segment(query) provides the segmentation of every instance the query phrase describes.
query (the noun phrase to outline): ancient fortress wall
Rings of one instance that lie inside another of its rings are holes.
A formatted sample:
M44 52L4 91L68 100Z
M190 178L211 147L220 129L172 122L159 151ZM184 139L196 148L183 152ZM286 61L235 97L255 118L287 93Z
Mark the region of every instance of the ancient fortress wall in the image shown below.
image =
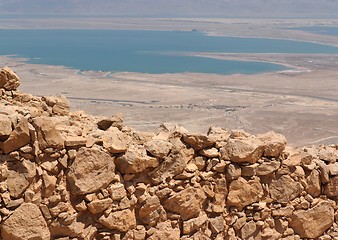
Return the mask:
M211 127L207 135L193 134L174 124L163 124L157 132L149 133L136 131L123 125L122 117L118 115L107 118L91 116L83 112L70 112L69 103L65 97L36 97L16 90L20 83L19 78L8 68L3 68L0 74L0 206L1 236L2 240L29 239L122 239L128 240L159 239L195 239L306 239L310 238L327 239L338 239L337 213L338 179L338 146L322 146L314 148L292 149L286 146L286 140L282 135L272 132L255 136L239 130L232 131L216 127Z

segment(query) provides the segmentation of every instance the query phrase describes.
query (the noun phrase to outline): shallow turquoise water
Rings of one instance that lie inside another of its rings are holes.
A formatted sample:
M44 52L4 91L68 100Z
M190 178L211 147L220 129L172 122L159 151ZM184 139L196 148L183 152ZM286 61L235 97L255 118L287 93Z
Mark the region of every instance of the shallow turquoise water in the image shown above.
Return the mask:
M324 35L331 35L338 36L338 26L335 27L331 26L308 26L310 27L306 27L292 28L295 29L300 30L313 33Z
M199 57L183 56L174 53L211 52L244 53L338 53L338 48L317 44L284 40L226 37L211 37L199 32L157 31L110 30L0 30L0 55L9 55L14 54L20 57L30 58L29 63L34 63L54 65L61 65L82 70L110 71L117 72L122 71L152 73L168 73L189 72L227 74L237 73L250 74L287 69L283 66L269 63L256 62L228 61Z

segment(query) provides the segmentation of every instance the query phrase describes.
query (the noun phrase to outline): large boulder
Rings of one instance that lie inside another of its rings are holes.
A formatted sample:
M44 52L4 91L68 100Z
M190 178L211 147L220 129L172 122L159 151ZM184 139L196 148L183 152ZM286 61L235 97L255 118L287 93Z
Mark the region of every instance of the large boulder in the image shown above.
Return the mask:
M58 149L64 147L64 143L65 141L61 135L61 134L56 128L55 124L51 118L45 117L38 117L33 119L33 124L37 132L37 135L40 149L44 149L48 147L58 148Z
M73 163L70 167L67 175L67 179L69 184L71 193L77 195L81 195L94 192L106 187L111 183L115 175L114 171L115 171L114 159L110 155L103 151L96 148L87 148L83 147L79 149L79 150Z
M166 200L165 201L163 205L166 210L170 212L173 212L179 214L183 220L186 220L197 217L200 213L202 208L202 206L206 198L206 196L203 190L190 187L179 192L170 197Z
M247 138L249 139L230 139L227 144L223 147L220 149L222 159L227 160L229 160L236 163L254 163L258 161L263 155L264 151L264 144L260 140L252 138Z
M28 121L25 117L20 117L14 127L14 130L10 133L8 138L4 141L2 143L0 139L0 149L5 153L9 153L20 148L30 143L31 137L30 139L30 134L29 130Z
M3 88L8 91L15 90L19 87L20 83L20 79L19 78L10 68L6 66L0 72L0 88Z
M264 150L263 156L268 157L279 157L279 156L284 150L287 142L286 138L282 135L271 131L267 133L258 135L257 136L263 143L265 145Z
M287 175L283 175L277 179L272 180L272 181L269 185L269 189L271 198L277 202L282 203L287 203L300 195L304 189L301 183L294 180L289 176Z
M115 162L117 167L120 172L125 173L138 173L143 171L147 169L148 168L154 168L158 166L160 162L156 158L148 156L146 151L144 147L140 145L130 145L125 154L118 158L117 158Z
M252 180L248 181L241 177L240 177L236 180L232 181L229 187L229 192L227 201L227 205L236 207L240 210L241 210L246 206L255 202L259 201L263 194L263 189L259 181L259 178L255 178Z
M136 220L134 212L129 209L124 210L112 212L107 216L103 215L98 219L98 222L102 224L104 226L109 229L116 230L123 232L127 232L130 229L134 228L136 225Z
M10 134L12 131L12 123L10 119L7 115L1 114L0 115L0 142L3 139L7 139L7 138Z
M300 237L305 238L316 238L322 235L325 231L331 227L334 221L334 210L331 204L327 201L323 201L318 204L312 208L307 210L301 210L295 211L291 217L290 225L293 229Z
M177 142L173 144L174 148L161 164L150 173L150 177L153 182L158 184L159 183L171 178L183 172L186 167L188 162L192 159L194 154L194 150L190 148L191 149L187 149L180 141L177 141Z
M34 204L30 203L24 203L15 210L11 216L2 223L1 234L3 240L17 240L26 239L47 240L51 239L49 230L46 222L38 206Z

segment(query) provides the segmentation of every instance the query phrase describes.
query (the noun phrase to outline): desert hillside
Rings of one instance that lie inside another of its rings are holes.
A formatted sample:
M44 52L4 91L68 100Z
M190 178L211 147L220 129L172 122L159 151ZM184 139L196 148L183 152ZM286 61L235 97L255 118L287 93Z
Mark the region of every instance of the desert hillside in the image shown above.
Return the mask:
M253 135L240 130L230 130L212 126L206 135L191 133L176 124L163 123L156 132L140 132L123 125L123 116L118 114L106 118L89 115L82 111L71 112L68 100L62 96L50 96L38 97L18 91L21 79L10 69L6 67L0 71L0 208L1 240L28 239L110 239L117 240L170 239L174 240L205 239L317 239L326 240L338 238L337 211L338 181L338 145L293 149L288 146L285 137L275 132Z

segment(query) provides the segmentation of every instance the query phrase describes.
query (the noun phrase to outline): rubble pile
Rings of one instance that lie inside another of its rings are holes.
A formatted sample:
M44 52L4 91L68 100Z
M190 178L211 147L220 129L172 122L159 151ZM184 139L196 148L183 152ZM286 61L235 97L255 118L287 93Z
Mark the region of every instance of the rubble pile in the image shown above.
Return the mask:
M207 135L190 133L182 127L170 123L162 124L157 132L152 133L136 131L124 125L120 114L107 118L88 115L84 112L71 112L68 100L62 96L52 96L38 97L17 91L20 81L16 74L8 68L3 68L0 73L0 205L1 240L26 239L105 239L122 240L165 239L171 240L230 239L315 239L326 240L338 238L338 207L337 203L338 189L338 146L322 146L310 148L293 149L286 146L287 142L284 136L271 132L255 136L240 130L229 130L212 126Z

